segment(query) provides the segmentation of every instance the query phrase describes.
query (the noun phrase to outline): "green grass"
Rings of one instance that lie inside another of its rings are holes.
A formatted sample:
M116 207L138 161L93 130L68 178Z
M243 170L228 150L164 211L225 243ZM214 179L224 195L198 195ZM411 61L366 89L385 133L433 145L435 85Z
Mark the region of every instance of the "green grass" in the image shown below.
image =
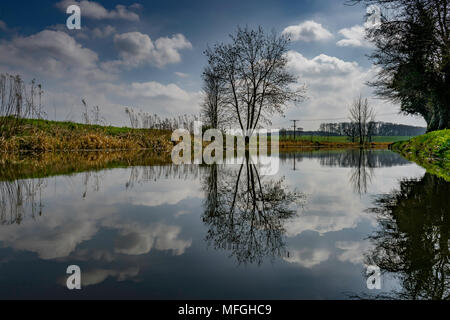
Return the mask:
M326 142L347 143L351 141L345 136L310 136L306 135L304 136L297 136L295 139L299 141L304 140L315 142ZM408 140L412 137L404 136L374 136L372 142L386 143L402 141ZM286 140L294 140L294 136L289 136L287 137L281 137L280 139L281 141Z
M115 136L129 133L138 132L158 131L160 130L140 129L135 129L127 127L101 126L103 125L89 125L72 122L64 121L56 121L36 119L21 119L22 128L27 126L41 130L45 132L52 132L56 129L62 129L70 131L81 131L102 132L108 135ZM22 134L27 134L26 129L17 133Z
M166 130L148 129L134 129L126 127L119 127L95 125L88 125L71 122L65 122L34 119L16 119L0 118L2 126L0 129L0 151L7 151L11 152L22 151L63 151L86 150L116 150L149 149L160 152L170 152L173 146L170 140L171 132Z
M450 129L437 131L420 136L414 138L410 140L396 143L392 145L392 149L400 153L406 158L415 162L427 169L427 171L445 179L445 180L450 181Z

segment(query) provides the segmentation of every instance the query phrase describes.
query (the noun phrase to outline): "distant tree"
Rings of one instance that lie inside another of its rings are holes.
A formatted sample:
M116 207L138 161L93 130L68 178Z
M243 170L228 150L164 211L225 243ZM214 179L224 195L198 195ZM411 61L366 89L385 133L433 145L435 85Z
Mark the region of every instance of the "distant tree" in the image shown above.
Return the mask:
M371 84L377 88L377 95L401 104L401 111L407 114L420 115L426 120L429 132L450 127L450 0L351 0L350 3L362 3L378 5L386 11L379 27L368 29L367 38L374 43L376 49L371 57L375 64L381 67L376 81Z
M273 32L267 35L260 26L257 30L251 30L247 28L238 28L236 33L231 36L231 44L216 44L213 48L209 48L205 51L208 61L207 73L204 75L209 83L213 80L223 84L220 109L227 114L227 118L238 124L246 137L247 143L255 130L262 123L269 123L273 114L282 114L288 102L300 102L304 97L305 90L304 86L293 88L298 79L287 69L287 61L286 54L288 50L289 40L286 36L281 36ZM211 77L208 72L214 72L215 76ZM215 100L214 96L206 100Z
M357 135L357 127L355 123L351 123L351 122L349 123L345 123L343 130L344 134L352 141L350 142L355 142Z
M426 128L422 127L382 122L376 122L370 121L368 127L368 137L369 143L374 136L416 136L424 134L426 132ZM317 135L323 135L346 136L352 141L354 142L357 134L357 130L354 123L346 122L339 123L322 123L319 128L320 131L314 133Z
M359 98L355 99L350 109L350 122L353 123L356 129L357 136L361 145L365 144L368 140L369 131L370 123L375 121L375 114L373 110L369 105L367 97L363 99L361 95Z

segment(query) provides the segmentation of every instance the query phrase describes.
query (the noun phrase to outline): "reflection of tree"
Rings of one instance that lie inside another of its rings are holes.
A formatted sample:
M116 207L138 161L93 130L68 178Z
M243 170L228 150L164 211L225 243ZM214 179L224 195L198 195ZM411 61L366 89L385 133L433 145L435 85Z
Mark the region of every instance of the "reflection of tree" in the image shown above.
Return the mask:
M391 293L395 298L406 299L450 299L449 237L450 223L450 183L427 173L421 180L403 180L400 184L400 190L394 191L390 194L379 197L375 202L377 207L369 210L377 214L381 228L374 234L370 238L374 245L374 249L366 255L366 264L379 266L384 273L392 273L399 279L402 287L402 291Z
M349 180L353 187L355 193L362 194L367 193L367 187L371 182L374 174L373 171L374 165L372 162L371 153L361 148L358 153L354 152L351 153L351 163L355 164L352 166Z
M182 180L197 179L199 174L199 166L194 164L185 164L183 165L175 165L153 166L135 166L130 168L130 176L128 180L125 185L127 190L132 189L136 185L143 184L151 182L155 182L162 179L173 179Z
M351 149L343 151L341 150L317 150L310 150L291 152L286 152L280 153L279 157L282 163L292 163L292 160L295 156L297 162L302 161L305 159L318 159L321 166L328 167L350 168L355 166L358 162L360 150L358 149ZM383 150L362 150L365 152L365 156L369 159L368 162L372 168L382 168L407 165L411 163L399 155L399 154Z
M33 218L37 215L41 216L43 206L41 198L41 193L45 185L42 179L37 179L35 180L30 180L2 181L0 183L0 224L5 225L20 224L26 215L27 211L31 213L31 217Z
M0 224L6 225L15 224L20 224L26 216L30 216L34 218L43 214L43 210L44 204L41 196L47 186L48 178L40 179L26 179L7 181L0 181ZM132 190L135 185L139 184L143 184L164 179L175 179L179 180L196 179L199 174L199 166L195 165L187 165L179 166L167 165L165 166L157 166L129 167L130 177L125 184L126 190ZM64 177L71 183L77 176L81 176L81 195L82 199L88 198L91 193L100 193L102 188L102 183L106 176L105 171L87 171L76 175Z
M255 165L250 163L248 159L240 166L238 171L219 167L215 165L208 168L209 172L203 180L204 189L207 194L204 204L205 211L202 219L209 228L206 239L208 243L216 248L228 249L239 263L262 263L264 258L282 256L286 254L283 236L285 231L284 224L287 220L295 215L297 210L296 205L301 205L304 198L302 194L286 190L283 179L276 181L272 180L266 181L260 176Z

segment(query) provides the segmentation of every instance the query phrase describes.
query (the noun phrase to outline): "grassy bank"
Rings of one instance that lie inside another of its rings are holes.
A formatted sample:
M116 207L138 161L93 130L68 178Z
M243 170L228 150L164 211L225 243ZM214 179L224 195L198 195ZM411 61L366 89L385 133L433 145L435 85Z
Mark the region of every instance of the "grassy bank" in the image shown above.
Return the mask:
M392 145L392 150L396 151L400 153L409 160L413 161L427 169L427 171L445 179L445 180L450 181L450 130L442 130L433 132L420 136L414 138L410 140L396 143Z
M149 149L155 152L168 153L172 150L173 144L170 140L172 132L163 130L149 129L134 129L123 127L88 125L71 122L65 122L31 119L20 119L14 129L6 134L0 135L0 151L12 152L25 151L39 152L46 151L127 150ZM358 143L348 142L346 137L335 137L303 136L296 139L284 137L280 139L280 148L312 147L337 148L348 148L361 147ZM374 142L366 144L366 148L387 148L391 143L408 137L374 137Z
M18 125L6 136L0 136L0 150L9 152L20 151L53 151L96 150L128 150L149 149L156 152L170 152L173 145L170 140L171 132L160 130L121 128L109 126L87 125L70 122L63 122L29 119L21 119Z

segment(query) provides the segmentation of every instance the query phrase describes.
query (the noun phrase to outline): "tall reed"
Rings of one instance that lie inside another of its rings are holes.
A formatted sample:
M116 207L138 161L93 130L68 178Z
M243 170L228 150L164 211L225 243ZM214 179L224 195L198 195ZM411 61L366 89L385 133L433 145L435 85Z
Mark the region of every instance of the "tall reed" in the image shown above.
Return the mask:
M42 109L42 97L43 93L42 86L34 80L31 81L30 85L26 85L20 75L0 74L0 137L11 137L20 123L21 119L33 117L34 118L43 118L45 115Z

